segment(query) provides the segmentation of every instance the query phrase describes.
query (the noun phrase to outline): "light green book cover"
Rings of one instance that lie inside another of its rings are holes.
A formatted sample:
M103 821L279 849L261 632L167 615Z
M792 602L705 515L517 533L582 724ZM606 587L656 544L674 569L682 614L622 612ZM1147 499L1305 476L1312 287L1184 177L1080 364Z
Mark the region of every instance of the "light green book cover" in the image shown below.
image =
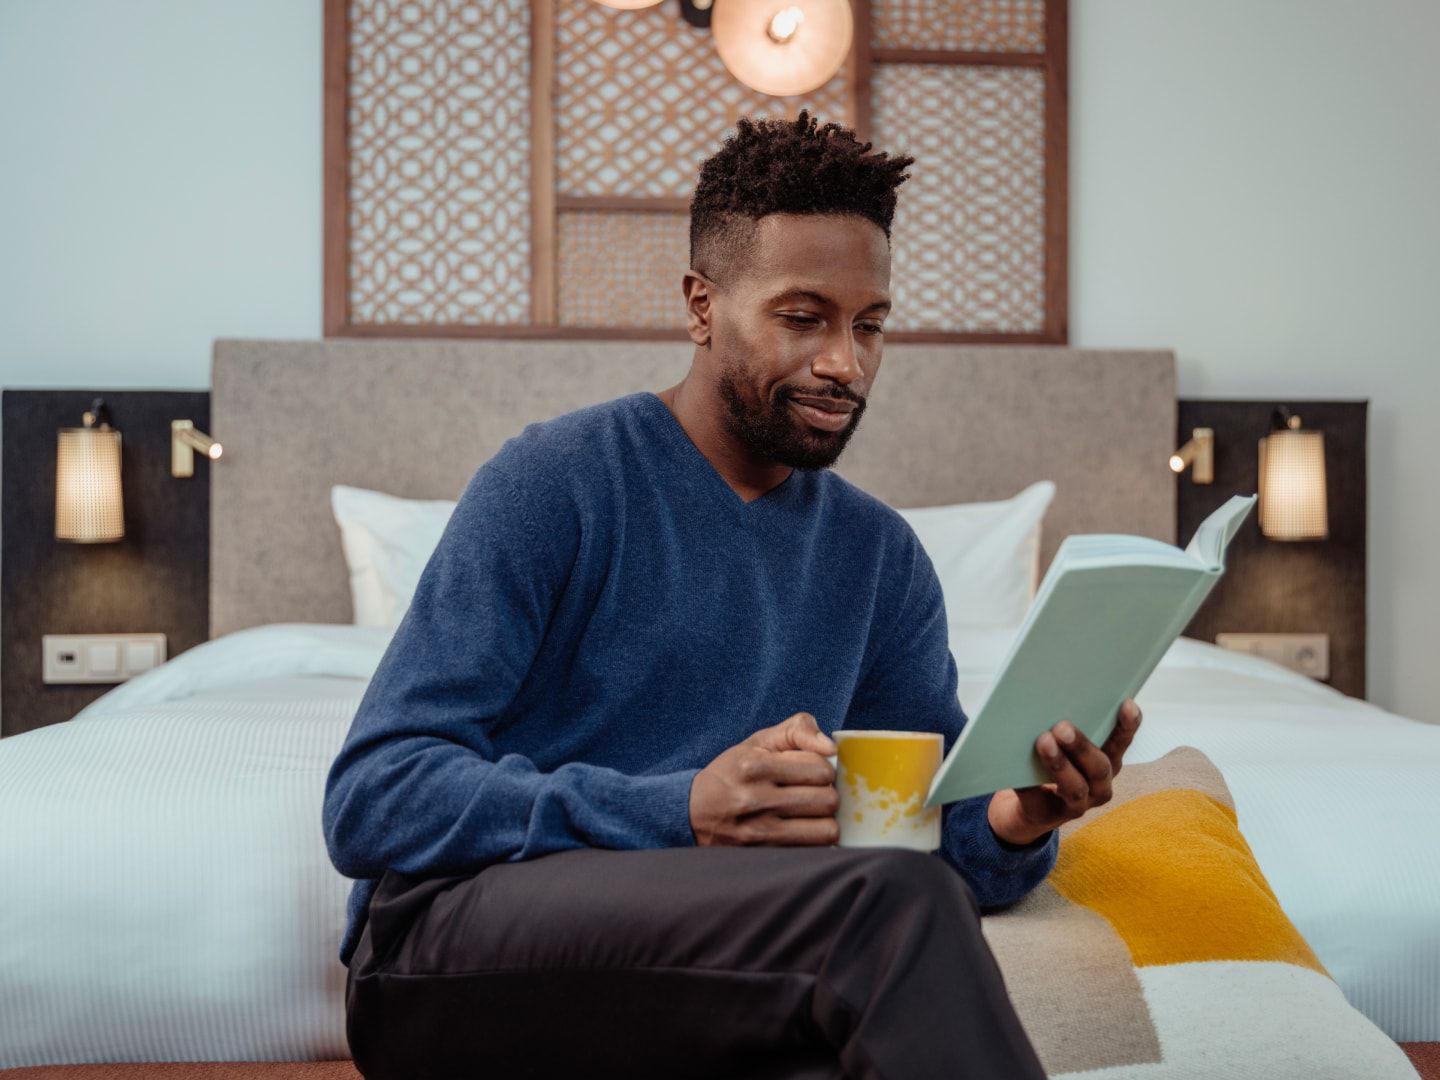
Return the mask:
M1006 789L1048 782L1052 779L1033 748L1041 732L1067 718L1098 746L1110 735L1121 702L1137 693L1223 573L1225 550L1257 499L1253 495L1232 497L1202 523L1185 550L1147 537L1102 534L1069 536L1061 543L986 699L962 730L932 781L924 808Z

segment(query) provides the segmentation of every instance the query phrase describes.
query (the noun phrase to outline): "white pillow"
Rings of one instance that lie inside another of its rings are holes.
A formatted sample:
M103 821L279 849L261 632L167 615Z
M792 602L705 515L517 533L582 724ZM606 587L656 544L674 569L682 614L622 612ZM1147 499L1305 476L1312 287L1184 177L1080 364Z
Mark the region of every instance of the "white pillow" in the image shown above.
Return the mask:
M944 596L948 626L1019 626L1038 587L1041 519L1057 491L1052 481L1037 481L1008 500L898 510L914 530L935 567Z
M421 574L440 539L456 503L448 500L412 500L365 489L336 485L331 488L331 506L341 533L342 546L349 571L355 626L397 627L410 603Z

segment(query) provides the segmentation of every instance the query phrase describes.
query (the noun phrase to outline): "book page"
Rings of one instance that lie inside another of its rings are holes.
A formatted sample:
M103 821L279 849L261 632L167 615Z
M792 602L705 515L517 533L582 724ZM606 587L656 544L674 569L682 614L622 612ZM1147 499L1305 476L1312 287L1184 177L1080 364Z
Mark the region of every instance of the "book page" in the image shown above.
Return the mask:
M1218 571L1223 568L1225 551L1258 497L1254 495L1244 496L1237 495L1231 497L1205 519L1197 529L1186 549L1186 553L1207 568Z

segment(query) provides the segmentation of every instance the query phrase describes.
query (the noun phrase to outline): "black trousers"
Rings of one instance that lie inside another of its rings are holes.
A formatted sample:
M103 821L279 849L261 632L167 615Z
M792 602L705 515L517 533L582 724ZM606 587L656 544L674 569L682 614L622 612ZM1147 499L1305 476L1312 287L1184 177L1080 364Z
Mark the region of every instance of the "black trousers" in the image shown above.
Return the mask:
M965 881L937 856L895 848L697 847L634 851L582 848L489 867L472 876L420 879L388 871L379 883L347 979L347 1035L356 1066L367 1080L507 1080L520 1077L741 1078L748 1080L963 1080L1043 1080L1044 1073L1012 1008L996 963L980 932L978 908Z

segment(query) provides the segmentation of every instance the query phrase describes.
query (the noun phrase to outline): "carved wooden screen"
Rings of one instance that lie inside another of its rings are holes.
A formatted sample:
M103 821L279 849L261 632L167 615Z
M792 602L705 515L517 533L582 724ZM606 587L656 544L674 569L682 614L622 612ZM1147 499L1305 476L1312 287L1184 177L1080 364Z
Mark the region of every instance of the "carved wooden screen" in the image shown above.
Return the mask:
M707 32L683 22L674 1L625 12L582 0L326 0L325 187L325 333L329 335L474 335L684 337L680 275L688 264L688 202L699 167L740 116L794 116L800 108L852 126L879 147L918 158L901 193L893 233L891 340L1066 342L1066 1L1057 0L854 0L855 43L844 67L828 84L803 97L771 98L745 88L723 69Z

